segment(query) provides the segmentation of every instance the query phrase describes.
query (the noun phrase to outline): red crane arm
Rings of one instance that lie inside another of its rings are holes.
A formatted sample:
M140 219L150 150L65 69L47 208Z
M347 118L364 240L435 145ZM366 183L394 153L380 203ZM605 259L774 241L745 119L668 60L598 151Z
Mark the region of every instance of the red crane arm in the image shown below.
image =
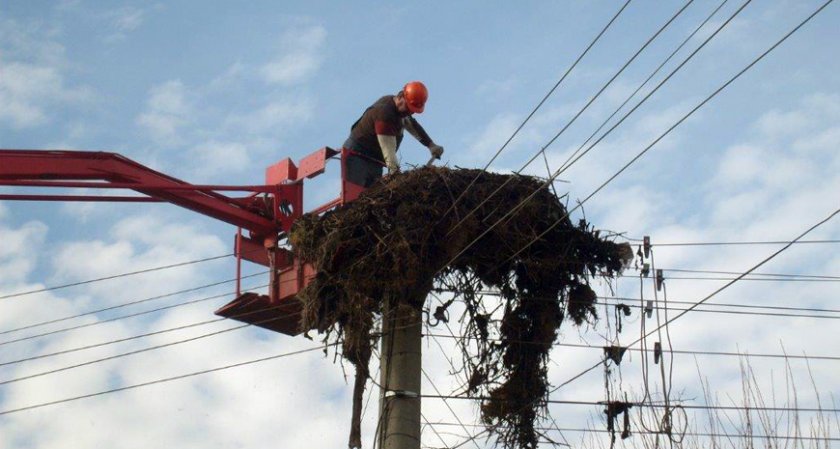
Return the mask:
M270 186L196 186L156 171L118 154L106 152L73 151L13 150L2 149L0 153L0 186L113 188L130 189L155 199L168 202L249 230L261 235L275 235L283 226L282 219L276 221L266 217L248 207L254 198L235 199L218 193L213 190L236 190L270 192L281 198L288 196L293 199L301 188L295 185L282 184ZM53 195L5 195L5 199L19 199L24 197L28 199L55 200L61 198ZM140 201L129 197L109 197L116 201ZM94 197L68 196L66 200L86 200Z
M118 154L105 152L0 149L0 186L47 187L111 189L130 189L146 196L47 195L22 193L0 194L0 200L74 201L168 202L252 231L244 236L241 229L237 231L234 252L237 258L237 299L217 311L219 315L291 335L300 333L298 316L302 306L296 296L316 275L314 268L297 260L289 250L277 244L280 233L289 231L294 221L302 215L303 181L323 173L328 160L341 153L342 179L340 196L312 211L317 214L342 205L357 198L366 189L345 179L347 150L338 151L323 147L300 160L297 166L288 157L267 168L265 185L238 186L194 185L156 171ZM242 259L270 267L268 295L241 293L240 286ZM250 197L234 198L223 195L217 191L234 191L251 192Z

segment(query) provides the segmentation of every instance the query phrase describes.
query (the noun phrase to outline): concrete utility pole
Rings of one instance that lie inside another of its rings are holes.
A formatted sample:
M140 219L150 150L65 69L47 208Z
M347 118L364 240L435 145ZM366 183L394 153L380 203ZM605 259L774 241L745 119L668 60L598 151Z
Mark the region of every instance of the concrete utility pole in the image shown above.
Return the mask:
M382 341L380 359L380 384L382 388L380 400L379 448L384 449L420 449L421 414L421 334L422 317L421 312L407 305L396 306L393 300L386 300L383 308Z

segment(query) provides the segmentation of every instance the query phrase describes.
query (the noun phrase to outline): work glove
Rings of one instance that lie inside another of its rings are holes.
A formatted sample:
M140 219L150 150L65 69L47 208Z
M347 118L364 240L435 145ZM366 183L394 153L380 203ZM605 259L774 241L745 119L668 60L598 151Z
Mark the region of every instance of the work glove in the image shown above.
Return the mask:
M431 155L435 157L436 159L440 159L443 153L444 153L444 149L442 146L432 143L428 148L430 151Z

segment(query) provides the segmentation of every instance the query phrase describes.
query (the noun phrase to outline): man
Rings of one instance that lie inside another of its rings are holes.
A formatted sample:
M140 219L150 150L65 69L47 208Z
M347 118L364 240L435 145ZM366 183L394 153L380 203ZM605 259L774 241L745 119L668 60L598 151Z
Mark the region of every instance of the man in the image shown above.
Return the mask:
M349 136L343 147L351 151L346 161L346 173L348 181L367 188L382 176L383 166L387 167L390 175L399 172L399 163L396 153L403 138L405 129L423 145L429 149L432 156L439 159L443 153L443 147L434 143L427 133L411 115L423 112L428 93L424 84L417 80L406 84L397 95L386 95L371 105L353 125Z

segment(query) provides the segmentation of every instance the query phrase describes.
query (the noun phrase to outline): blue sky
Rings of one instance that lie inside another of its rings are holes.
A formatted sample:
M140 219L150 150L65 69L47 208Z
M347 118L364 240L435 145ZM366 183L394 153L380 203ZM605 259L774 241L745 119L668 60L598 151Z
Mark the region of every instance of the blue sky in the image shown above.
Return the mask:
M179 178L198 183L260 184L265 166L285 157L297 159L320 147L340 145L357 116L374 100L417 78L427 84L431 98L419 120L446 152L441 164L481 168L618 9L620 2L475 2L408 4L393 2L100 2L74 0L0 2L0 148L107 150L117 152ZM586 217L599 227L661 242L790 239L837 208L840 195L840 62L836 59L840 12L833 4L691 118L585 205ZM351 390L338 367L315 353L7 416L0 423L1 447L109 446L260 447L266 439L287 447L334 447L345 442ZM170 206L144 205L0 203L0 296L229 252L233 228ZM573 201L586 196L705 97L817 8L821 1L753 2L626 122L564 174L556 187ZM310 342L249 329L37 379L0 386L0 411L312 346ZM683 2L634 1L490 168L502 172L516 170L557 132ZM0 301L0 330L229 279L234 273L230 259ZM833 348L812 343L840 338L833 320L705 314L688 315L672 326L677 349L766 352L830 354ZM719 3L695 0L547 151L548 164L555 170L581 143ZM6 346L2 361L208 320L225 298ZM743 282L715 299L730 302L836 308L837 282ZM659 267L743 271L771 253L774 247L662 248L655 253ZM229 323L217 323L64 356L0 367L3 380L229 327ZM799 245L761 269L766 272L838 276L840 264L835 245ZM721 395L741 392L737 359L699 361ZM560 348L550 375L557 384L597 358L598 352ZM730 0L653 81L657 82L741 5ZM699 397L695 361L686 356L675 363L674 389L693 399ZM671 297L696 302L723 283L673 279L668 292ZM457 384L432 342L424 361L438 388L448 391ZM596 372L557 398L603 400L603 378ZM308 205L324 202L337 194L336 167L306 190ZM833 362L814 362L813 372L822 394L840 394ZM551 407L556 417L573 428L589 420L602 427L598 411ZM611 331L602 324L590 330L565 329L564 342L601 344ZM404 167L426 162L429 153L409 138L399 151ZM760 383L783 378L783 364L757 359ZM230 291L230 284L149 304L162 305ZM442 403L426 402L423 413L430 419L454 420ZM624 367L625 385L638 392L638 358ZM622 279L612 286L619 295L639 295L638 280ZM476 407L464 401L451 404L466 422L474 423ZM840 239L836 219L808 238ZM545 165L540 159L525 172L545 177ZM225 424L245 418L251 420L240 433ZM795 365L797 380L808 383L808 369ZM113 315L99 314L72 321L93 323ZM425 431L424 444L438 445L435 434ZM365 418L366 443L376 422Z

